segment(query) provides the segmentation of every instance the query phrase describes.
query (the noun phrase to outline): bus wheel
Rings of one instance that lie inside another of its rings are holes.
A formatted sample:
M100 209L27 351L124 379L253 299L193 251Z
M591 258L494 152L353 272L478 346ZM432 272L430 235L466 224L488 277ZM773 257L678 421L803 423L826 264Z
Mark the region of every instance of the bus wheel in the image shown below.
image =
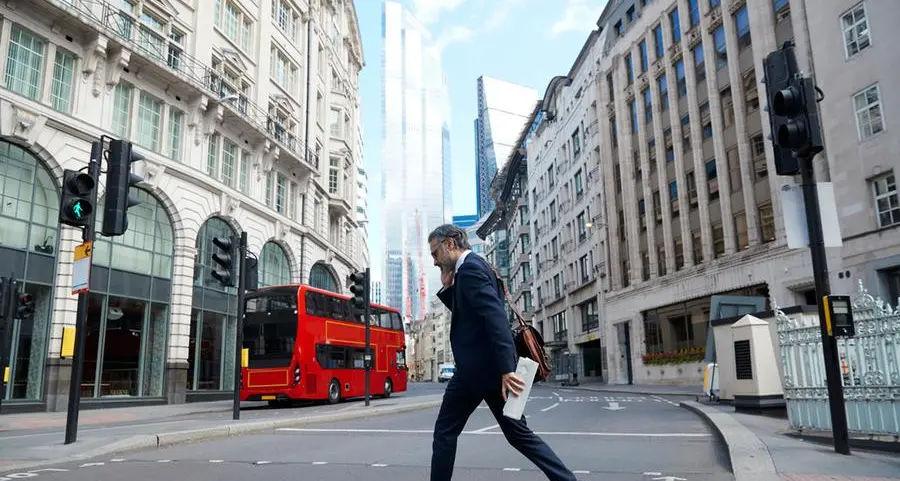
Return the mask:
M384 396L385 398L389 398L392 393L392 382L389 378L385 380L384 387Z
M328 400L329 404L337 404L340 400L340 385L338 379L332 379L329 385L328 390Z

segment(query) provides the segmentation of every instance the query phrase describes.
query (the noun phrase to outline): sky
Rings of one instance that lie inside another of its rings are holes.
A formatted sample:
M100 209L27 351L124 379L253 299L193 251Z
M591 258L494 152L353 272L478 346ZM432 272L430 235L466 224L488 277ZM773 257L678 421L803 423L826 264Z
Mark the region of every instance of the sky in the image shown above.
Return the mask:
M452 115L450 120L453 215L476 214L474 121L477 117L477 79L481 74L533 88L542 97L548 83L554 76L567 74L606 4L606 0L401 0L429 29L437 46L441 48L444 73L448 83ZM382 130L381 118L382 58L381 23L383 0L354 0L360 25L365 65L361 73L360 88L365 167L368 175L369 241L373 278L380 279L382 243L381 162Z

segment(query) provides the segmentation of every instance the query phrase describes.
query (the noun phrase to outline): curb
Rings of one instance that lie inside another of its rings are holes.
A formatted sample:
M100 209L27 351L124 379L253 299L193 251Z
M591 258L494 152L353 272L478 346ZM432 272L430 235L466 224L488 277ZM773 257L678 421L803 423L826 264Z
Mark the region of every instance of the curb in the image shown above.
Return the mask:
M54 460L44 460L3 466L0 475L14 471L25 471L39 467L89 459L107 455L133 451L154 449L177 445L244 435L269 432L279 428L302 426L311 424L358 419L384 414L395 414L428 409L440 406L443 399L414 403L404 405L374 406L368 409L364 408L325 414L270 420L231 423L218 427L193 429L155 434L144 434L131 436L83 453Z
M564 386L557 384L546 386L556 389L569 389L593 392L608 393L645 395L648 396L652 395L665 396L694 397L702 395L702 393L694 393L674 391L661 391L639 390L629 390L622 388L596 388L577 386Z
M772 458L767 447L762 440L728 413L691 401L686 401L678 403L683 407L695 413L714 429L718 436L726 444L732 471L735 477L735 481L769 481L779 478Z

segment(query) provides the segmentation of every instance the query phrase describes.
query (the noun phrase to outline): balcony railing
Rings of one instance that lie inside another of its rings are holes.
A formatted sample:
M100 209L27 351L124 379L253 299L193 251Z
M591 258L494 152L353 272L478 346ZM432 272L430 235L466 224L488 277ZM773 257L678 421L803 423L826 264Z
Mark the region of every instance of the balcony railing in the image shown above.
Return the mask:
M307 162L318 170L318 157L284 129L268 112L222 81L220 74L208 65L180 49L173 47L168 39L155 34L140 35L140 25L133 16L116 5L104 0L46 0L51 4L106 34L126 46L134 52L217 100L229 95L238 95L234 102L224 102L228 109L259 131L291 152L298 158Z

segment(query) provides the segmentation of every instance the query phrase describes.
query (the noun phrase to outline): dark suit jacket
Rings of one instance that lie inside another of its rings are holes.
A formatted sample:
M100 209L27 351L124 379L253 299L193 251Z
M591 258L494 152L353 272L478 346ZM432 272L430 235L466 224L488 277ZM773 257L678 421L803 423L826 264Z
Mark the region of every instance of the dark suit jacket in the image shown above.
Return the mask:
M456 274L454 285L439 292L438 297L452 311L450 339L456 366L455 377L476 382L496 383L499 388L499 377L503 374L515 371L517 362L516 350L499 285L493 272L486 261L473 252L469 252Z

